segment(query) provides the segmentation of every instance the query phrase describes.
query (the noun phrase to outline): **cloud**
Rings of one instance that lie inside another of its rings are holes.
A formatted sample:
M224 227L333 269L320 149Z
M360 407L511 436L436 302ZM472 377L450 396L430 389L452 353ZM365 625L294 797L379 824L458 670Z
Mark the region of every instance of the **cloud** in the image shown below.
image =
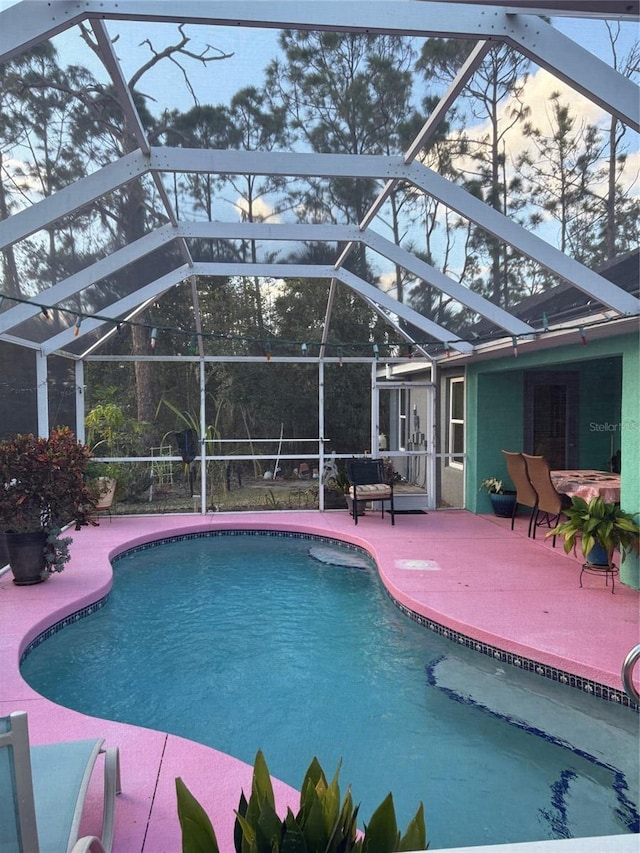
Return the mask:
M551 136L554 130L551 98L557 95L561 105L570 105L571 114L576 117L575 132L579 134L581 126L594 125L607 134L611 116L605 110L544 69L539 69L529 76L522 95L522 102L529 112L527 121L533 126L540 129L542 134ZM498 114L498 126L504 134L503 141L508 177L514 174L514 164L518 157L527 150L534 152L530 140L524 135L524 122L514 122L509 113L518 105L513 98L509 98L500 106ZM628 128L626 136L627 159L620 181L634 195L640 194L640 151L637 134ZM491 124L488 120L481 123L465 126L463 133L472 146L475 140L484 149L483 139L491 132ZM477 164L469 157L459 157L454 165L468 174L477 173ZM424 160L429 166L429 156ZM602 191L607 191L603 185Z
M275 223L283 221L279 215L274 213L274 208L261 198L257 198L252 203L252 213L254 222L268 222ZM242 197L238 197L235 204L237 208L245 213L248 213L248 202L246 198Z

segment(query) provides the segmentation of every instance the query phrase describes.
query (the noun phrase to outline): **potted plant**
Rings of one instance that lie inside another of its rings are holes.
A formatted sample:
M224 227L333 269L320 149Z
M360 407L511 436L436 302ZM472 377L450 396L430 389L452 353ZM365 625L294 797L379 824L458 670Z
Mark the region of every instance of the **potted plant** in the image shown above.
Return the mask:
M622 562L629 553L639 549L640 529L635 515L623 511L618 504L605 502L599 495L588 503L582 498L574 496L571 501L571 506L563 510L566 519L546 534L546 538L559 535L564 538L564 553L577 549L577 539L580 538L581 550L589 565L607 567L609 571L613 570L614 552L619 551Z
M69 558L70 538L61 536L62 527L73 522L77 529L88 522L96 502L83 477L90 457L90 450L78 442L69 428L61 427L53 430L48 438L37 437L32 434L21 434L0 442L0 529L5 535L5 542L15 582L20 585L37 583L48 578L52 572L61 572Z
M514 491L505 489L502 480L493 477L484 479L480 485L480 491L485 490L489 495L495 516L511 518L513 514L516 498L516 492Z
M325 509L344 509L350 500L349 495L349 482L346 476L346 471L343 465L339 466L332 462L331 464L326 466L325 475L323 480L324 494L324 503ZM351 509L350 503L348 508Z

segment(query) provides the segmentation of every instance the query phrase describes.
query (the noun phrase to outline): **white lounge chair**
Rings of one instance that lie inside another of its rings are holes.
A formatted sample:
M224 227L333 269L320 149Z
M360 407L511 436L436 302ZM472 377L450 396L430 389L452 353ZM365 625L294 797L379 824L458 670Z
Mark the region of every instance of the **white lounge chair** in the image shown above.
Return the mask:
M0 718L0 850L4 853L81 853L86 850L95 853L110 853L113 841L115 806L115 795L121 791L118 747L104 748L101 738L30 747L26 712L19 711ZM94 836L78 837L85 797L97 756L104 752L104 793L102 833L100 838Z

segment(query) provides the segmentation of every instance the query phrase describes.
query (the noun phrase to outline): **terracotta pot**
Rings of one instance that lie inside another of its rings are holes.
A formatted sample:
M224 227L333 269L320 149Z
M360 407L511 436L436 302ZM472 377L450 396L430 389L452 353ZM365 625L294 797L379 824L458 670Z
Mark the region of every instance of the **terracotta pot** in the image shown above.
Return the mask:
M42 582L48 578L46 570L45 547L48 534L44 531L36 531L25 533L19 533L5 532L5 541L9 560L9 564L14 576L14 583L18 585L30 585Z

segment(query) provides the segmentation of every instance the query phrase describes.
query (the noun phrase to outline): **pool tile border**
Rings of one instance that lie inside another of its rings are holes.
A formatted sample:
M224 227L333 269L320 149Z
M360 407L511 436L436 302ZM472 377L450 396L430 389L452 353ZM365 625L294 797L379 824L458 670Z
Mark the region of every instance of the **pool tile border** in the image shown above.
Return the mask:
M59 620L37 635L34 639L29 642L20 655L20 666L31 652L48 639L56 634L64 628L79 621L84 618L91 615L101 609L106 603L109 597L109 593L98 600L70 614Z
M383 584L386 593L397 608L411 619L439 636L508 665L530 672L593 696L599 699L626 707L635 712L640 712L640 705L633 703L624 691L614 689L600 683L507 651L480 641L425 617L398 601ZM198 531L158 538L125 549L112 558L112 564L133 554L171 543L187 540L225 536L271 536L285 538L307 539L345 548L368 556L373 559L368 551L360 546L332 537L300 532L256 528L252 529L226 529ZM94 613L103 607L109 598L109 593L97 601L65 617L46 629L31 641L21 654L20 663L24 661L32 650L67 626Z
M442 637L476 652L492 658L503 663L554 681L602 700L626 707L635 712L640 712L640 705L632 702L625 692L611 688L596 681L572 674L567 671L547 665L535 660L503 650L496 646L482 642L427 618L407 607L392 596L387 589L387 594L396 606L409 618Z

